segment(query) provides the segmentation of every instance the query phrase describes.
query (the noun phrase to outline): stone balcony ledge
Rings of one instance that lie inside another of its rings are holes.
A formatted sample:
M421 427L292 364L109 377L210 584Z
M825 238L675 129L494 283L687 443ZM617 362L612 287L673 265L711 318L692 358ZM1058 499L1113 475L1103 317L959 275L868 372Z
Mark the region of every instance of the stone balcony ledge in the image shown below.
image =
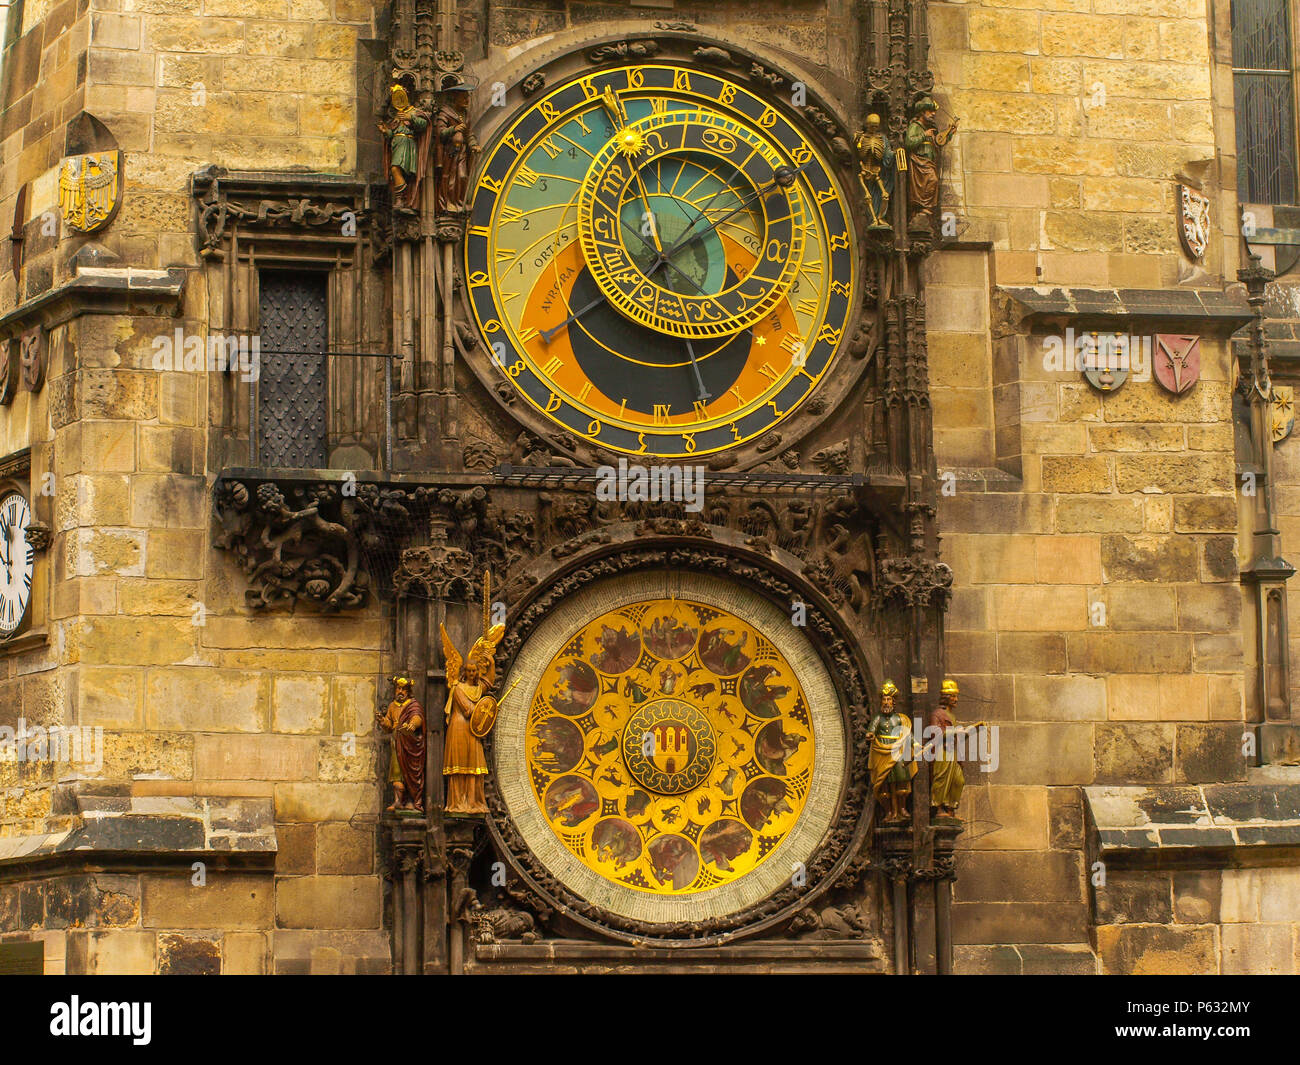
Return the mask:
M266 798L163 796L131 796L129 786L121 788L98 786L90 793L71 786L57 789L52 814L71 817L71 826L55 832L0 838L0 869L50 860L92 858L99 861L168 856L244 857L245 864L272 864L277 850L272 799Z
M1047 326L1067 322L1077 329L1131 332L1145 328L1155 331L1188 331L1211 336L1229 336L1252 320L1253 314L1239 285L1224 290L1208 288L1132 289L1104 289L1052 286L1018 287L1000 286L996 291L1004 302L1008 318L1026 326Z
M1101 858L1126 856L1142 863L1201 851L1231 861L1254 861L1246 853L1269 849L1300 847L1300 767L1271 766L1251 770L1246 782L1144 787L1098 786L1084 788L1090 842Z

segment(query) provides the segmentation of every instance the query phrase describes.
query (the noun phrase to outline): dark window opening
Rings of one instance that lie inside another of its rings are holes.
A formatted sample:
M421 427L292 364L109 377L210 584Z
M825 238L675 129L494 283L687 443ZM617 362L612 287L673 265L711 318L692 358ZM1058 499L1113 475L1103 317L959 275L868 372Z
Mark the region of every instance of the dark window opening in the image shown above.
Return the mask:
M1242 203L1291 204L1296 202L1297 168L1289 0L1232 0L1231 16L1238 169L1238 197Z

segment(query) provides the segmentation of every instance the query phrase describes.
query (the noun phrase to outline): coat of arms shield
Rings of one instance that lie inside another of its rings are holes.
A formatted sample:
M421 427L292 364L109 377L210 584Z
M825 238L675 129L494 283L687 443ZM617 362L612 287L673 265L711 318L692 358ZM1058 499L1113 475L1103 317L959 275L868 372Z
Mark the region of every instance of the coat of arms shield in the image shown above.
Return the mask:
M1190 186L1179 184L1179 234L1184 249L1193 262L1203 261L1209 243L1210 225L1210 199Z
M1152 357L1154 377L1161 386L1176 395L1182 394L1190 390L1199 378L1201 366L1200 337L1170 334L1156 334Z
M109 150L67 157L63 160L59 174L59 204L64 223L78 232L93 233L106 227L114 218L120 205L122 186L122 151Z
M1273 385L1271 390L1270 415L1271 440L1275 445L1288 438L1294 427L1295 418L1294 395L1294 386Z

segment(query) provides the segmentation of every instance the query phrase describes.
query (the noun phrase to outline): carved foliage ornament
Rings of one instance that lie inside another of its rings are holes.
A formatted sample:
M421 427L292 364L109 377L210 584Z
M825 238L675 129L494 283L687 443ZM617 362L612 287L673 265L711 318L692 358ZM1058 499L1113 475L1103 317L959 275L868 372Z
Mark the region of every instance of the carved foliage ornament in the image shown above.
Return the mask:
M20 377L19 360L19 340L15 338L0 340L0 405L8 405L12 403L17 390Z
M242 228L252 229L318 232L334 230L330 235L353 237L368 220L368 214L357 202L333 201L310 197L262 197L248 193L232 196L216 175L205 186L196 178L196 195L201 187L199 226L202 254L206 257L217 255L233 223Z
M19 357L22 385L28 391L35 393L40 391L45 381L47 357L47 345L43 328L37 327L22 334L19 342L20 348Z

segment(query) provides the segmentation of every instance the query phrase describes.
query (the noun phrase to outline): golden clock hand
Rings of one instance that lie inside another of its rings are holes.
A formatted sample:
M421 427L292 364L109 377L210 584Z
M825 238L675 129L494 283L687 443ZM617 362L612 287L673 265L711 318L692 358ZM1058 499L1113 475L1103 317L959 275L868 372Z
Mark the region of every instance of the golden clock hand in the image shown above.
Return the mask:
M601 97L601 101L615 120L623 127L628 126L628 117L621 100L611 87L607 85Z
M649 202L648 196L642 176L640 167L636 167L634 171L645 209L644 219L648 223L651 235L654 240L654 246L657 256L662 255L662 247L658 234L653 210Z

